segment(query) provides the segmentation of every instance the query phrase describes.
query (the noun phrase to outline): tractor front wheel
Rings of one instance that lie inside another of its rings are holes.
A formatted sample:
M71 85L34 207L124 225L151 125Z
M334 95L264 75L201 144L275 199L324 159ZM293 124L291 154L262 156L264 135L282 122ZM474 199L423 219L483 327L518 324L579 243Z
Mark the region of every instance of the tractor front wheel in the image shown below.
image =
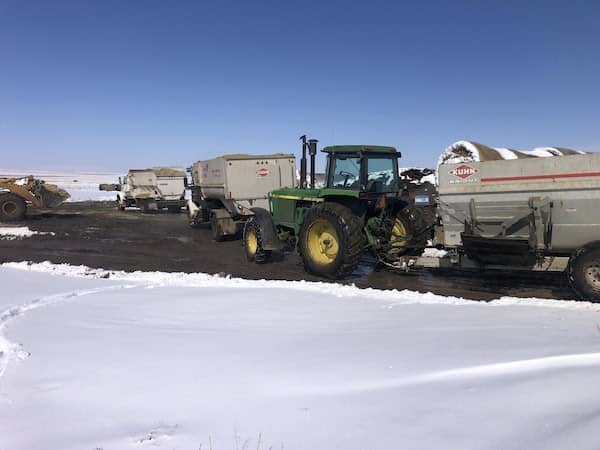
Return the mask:
M7 194L0 195L0 221L16 221L21 220L24 218L26 210L26 204L24 200L20 197L14 194Z
M365 243L361 220L351 210L344 206L336 203L323 203L309 209L306 213L299 232L298 248L306 270L310 273L324 277L337 279L350 275L356 268L364 251Z
M270 259L272 251L263 249L263 240L262 231L259 223L255 218L251 218L245 223L243 237L243 242L247 260L251 262L262 263L266 262Z

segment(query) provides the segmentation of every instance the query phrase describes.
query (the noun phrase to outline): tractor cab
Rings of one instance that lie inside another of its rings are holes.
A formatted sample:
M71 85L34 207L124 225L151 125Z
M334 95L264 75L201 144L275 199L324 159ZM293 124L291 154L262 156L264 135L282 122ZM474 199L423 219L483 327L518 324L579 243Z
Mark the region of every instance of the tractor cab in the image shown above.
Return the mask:
M337 189L350 190L376 194L397 192L399 188L398 169L398 159L401 154L392 147L355 145L347 146L333 146L325 147L322 151L327 153L326 188L331 189Z

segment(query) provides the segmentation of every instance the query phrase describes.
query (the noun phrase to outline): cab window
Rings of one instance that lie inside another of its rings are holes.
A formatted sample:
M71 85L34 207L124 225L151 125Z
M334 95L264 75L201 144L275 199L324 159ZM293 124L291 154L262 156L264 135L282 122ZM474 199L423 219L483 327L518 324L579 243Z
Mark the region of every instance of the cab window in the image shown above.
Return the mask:
M360 157L346 156L335 156L331 161L332 167L330 167L330 184L332 188L341 189L360 189Z
M374 192L389 192L395 190L397 183L397 177L395 159L387 157L374 157L370 156L367 161L367 191Z

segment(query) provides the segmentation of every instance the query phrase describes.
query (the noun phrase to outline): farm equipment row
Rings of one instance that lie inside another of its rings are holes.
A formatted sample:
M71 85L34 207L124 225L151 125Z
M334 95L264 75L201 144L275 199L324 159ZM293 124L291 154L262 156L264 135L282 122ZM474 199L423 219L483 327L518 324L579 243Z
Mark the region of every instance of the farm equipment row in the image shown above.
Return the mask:
M466 270L521 270L565 272L573 289L583 298L600 300L600 172L600 154L586 153L565 149L551 149L535 153L491 148L475 143L460 141L449 148L438 161L436 185L420 180L434 171L413 169L399 173L400 153L394 147L369 145L338 145L323 148L327 163L324 182L317 187L315 168L318 141L302 136L299 178L296 174L295 156L291 154L254 155L232 154L194 163L191 168L191 198L186 202L191 226L208 225L216 241L242 234L247 260L259 263L266 263L274 252L290 249L298 251L307 272L332 279L344 278L353 273L365 253L371 253L380 264L405 271L420 267ZM445 250L444 258L422 256L427 246ZM131 184L138 173L130 172L127 183ZM126 200L119 197L119 206L129 206Z
M419 268L441 268L465 271L555 271L564 273L573 289L582 299L600 300L600 153L585 153L562 148L537 149L532 152L490 148L473 142L459 141L447 149L438 160L435 183L422 181L434 171L413 169L400 172L399 165L400 153L394 147L371 145L338 145L321 148L327 162L324 180L318 184L315 170L318 140L302 136L299 177L294 154L279 153L268 155L229 154L195 163L188 169L192 181L188 184L185 169L162 167L131 171L117 184L101 185L99 189L116 191L118 209L136 206L146 212L165 208L175 212L187 208L190 226L209 226L215 241L241 235L248 262L267 263L274 252L294 250L299 253L306 271L322 277L340 279L352 274L365 254L369 253L382 265L403 271ZM68 193L32 177L0 179L0 220L18 220L24 216L27 203L37 206L56 206L68 198ZM444 256L423 256L429 246L443 251Z

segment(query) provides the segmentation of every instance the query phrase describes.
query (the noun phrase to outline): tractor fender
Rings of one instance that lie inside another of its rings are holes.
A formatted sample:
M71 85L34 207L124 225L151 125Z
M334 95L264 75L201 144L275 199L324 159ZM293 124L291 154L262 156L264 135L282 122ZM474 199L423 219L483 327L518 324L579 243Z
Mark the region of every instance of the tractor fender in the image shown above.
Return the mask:
M255 214L251 220L255 220L260 229L263 250L281 250L281 242L279 239L276 228L271 215L267 209L255 207L250 210Z

